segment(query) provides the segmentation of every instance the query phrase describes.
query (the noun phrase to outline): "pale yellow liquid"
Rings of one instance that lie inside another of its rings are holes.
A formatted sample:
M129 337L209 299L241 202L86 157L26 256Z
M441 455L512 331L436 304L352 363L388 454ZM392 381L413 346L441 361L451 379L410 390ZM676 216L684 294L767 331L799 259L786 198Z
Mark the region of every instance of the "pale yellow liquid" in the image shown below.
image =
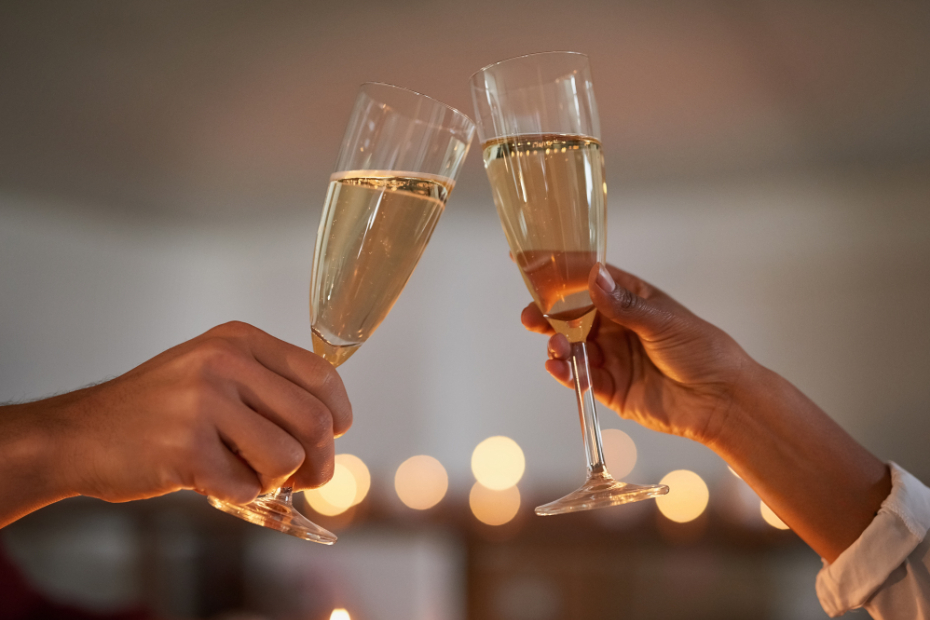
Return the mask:
M584 340L592 327L595 311L587 289L588 274L593 265L605 256L606 190L602 154L598 140L579 136L551 135L525 135L494 140L484 145L484 160L495 202L507 240L529 291L540 309L555 330L567 336L572 343Z
M444 208L452 183L449 179L416 173L369 171L354 171L333 174L327 195L315 249L311 290L311 323L314 351L336 366L348 359L374 332L388 313L408 280L426 245Z

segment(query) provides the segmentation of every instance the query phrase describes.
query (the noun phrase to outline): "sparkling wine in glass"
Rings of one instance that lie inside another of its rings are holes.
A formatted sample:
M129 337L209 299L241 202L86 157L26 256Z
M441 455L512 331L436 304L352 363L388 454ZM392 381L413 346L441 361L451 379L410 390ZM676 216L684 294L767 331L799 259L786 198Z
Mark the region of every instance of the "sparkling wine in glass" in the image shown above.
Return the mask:
M444 208L453 184L452 179L426 173L382 171L350 171L334 173L331 180L316 246L311 291L311 325L314 351L336 366L347 360L375 330L390 310L418 261Z
M445 207L475 131L474 124L466 115L424 95L386 84L368 83L361 87L329 185L315 247L310 292L310 320L314 351L337 367L350 358L373 333L388 314L420 258ZM337 536L308 520L293 507L291 487L282 487L242 507L210 498L211 505L248 521L312 541L332 545Z
M472 93L485 166L499 217L515 261L534 301L554 329L568 338L572 353L571 365L587 460L587 479L579 489L560 499L535 509L540 516L600 508L654 497L669 492L665 485L640 486L612 479L604 461L585 343L597 312L588 293L588 275L595 264L606 260L606 185L597 111L587 56L570 52L550 52L525 56L493 64L477 72L472 79Z

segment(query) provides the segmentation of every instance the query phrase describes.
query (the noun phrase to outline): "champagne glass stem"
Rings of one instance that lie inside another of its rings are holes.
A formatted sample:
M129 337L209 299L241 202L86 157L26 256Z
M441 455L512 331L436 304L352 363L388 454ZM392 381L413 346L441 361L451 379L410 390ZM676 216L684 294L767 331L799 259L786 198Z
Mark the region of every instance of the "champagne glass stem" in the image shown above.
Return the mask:
M668 493L668 487L664 485L639 486L613 479L607 470L604 460L599 426L596 411L586 346L584 342L571 343L572 359L571 361L587 462L588 476L584 484L576 490L560 499L535 508L535 514L545 516L599 508L637 501Z
M571 343L571 357L572 371L587 462L589 476L605 474L607 470L603 454L602 442L593 392L593 386L591 382L587 351L585 341Z
M288 505L292 505L292 499L293 487L288 486L286 487L281 487L275 490L272 495L272 499L284 503Z

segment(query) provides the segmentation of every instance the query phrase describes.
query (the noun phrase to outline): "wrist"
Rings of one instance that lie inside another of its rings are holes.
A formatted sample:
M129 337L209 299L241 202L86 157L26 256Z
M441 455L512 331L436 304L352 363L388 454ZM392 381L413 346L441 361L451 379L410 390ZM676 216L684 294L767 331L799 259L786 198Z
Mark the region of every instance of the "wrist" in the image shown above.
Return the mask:
M0 409L0 490L0 527L30 512L64 498L76 494L67 487L67 469L61 461L61 427L58 410L67 398L60 397L18 405L10 405Z
M725 398L721 399L721 405L714 412L706 427L701 442L715 452L724 457L746 443L764 409L783 399L783 378L747 356L736 378L727 388Z
M890 489L890 477L887 467L847 433L821 409L788 381L773 371L756 364L747 382L738 388L729 412L714 438L706 444L726 461L775 513L825 560L832 561L858 538L871 521Z

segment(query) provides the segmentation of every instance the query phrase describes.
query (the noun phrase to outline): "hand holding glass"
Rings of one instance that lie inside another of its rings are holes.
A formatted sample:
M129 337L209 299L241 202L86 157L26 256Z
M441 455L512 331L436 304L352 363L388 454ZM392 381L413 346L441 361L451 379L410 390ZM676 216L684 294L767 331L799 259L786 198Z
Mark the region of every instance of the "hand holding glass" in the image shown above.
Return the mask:
M569 52L550 52L511 59L484 68L472 77L472 92L485 166L496 206L512 255L536 304L555 330L569 338L572 350L572 368L589 474L583 487L560 499L535 509L540 516L600 508L654 497L669 492L665 485L637 486L612 479L605 465L591 383L585 341L597 314L588 292L588 276L594 264L605 261L606 186L598 117L587 56Z
M389 312L414 269L442 213L474 133L474 123L458 111L421 94L385 84L371 83L361 86L329 187L315 246L310 293L310 317L314 352L339 367L369 338ZM326 544L336 542L336 536L302 516L292 505L290 486L262 496L247 506L237 506L209 498L212 505L243 519L305 539Z

